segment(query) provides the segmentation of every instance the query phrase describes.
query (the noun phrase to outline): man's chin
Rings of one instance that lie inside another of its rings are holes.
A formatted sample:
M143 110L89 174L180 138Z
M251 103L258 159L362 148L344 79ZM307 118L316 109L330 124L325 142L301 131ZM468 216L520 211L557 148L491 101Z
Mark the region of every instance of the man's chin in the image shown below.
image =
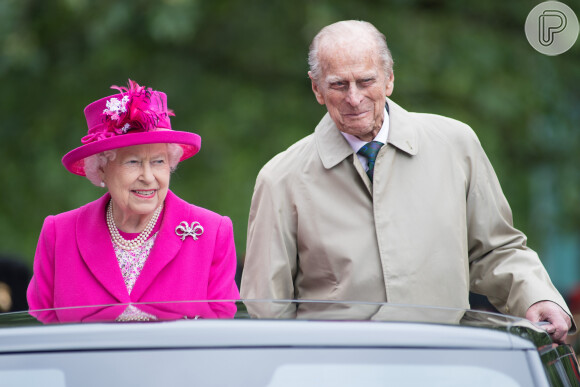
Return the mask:
M344 128L343 132L351 134L355 136L363 136L372 132L372 127L366 126L362 126L344 125L343 128Z

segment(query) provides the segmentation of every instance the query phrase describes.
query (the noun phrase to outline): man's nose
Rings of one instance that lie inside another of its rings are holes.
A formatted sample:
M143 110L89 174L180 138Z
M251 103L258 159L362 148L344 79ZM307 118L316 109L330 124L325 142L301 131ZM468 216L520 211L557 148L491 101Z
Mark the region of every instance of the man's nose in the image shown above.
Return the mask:
M346 101L352 106L357 106L361 103L363 98L362 94L355 83L353 83L349 85L349 87Z

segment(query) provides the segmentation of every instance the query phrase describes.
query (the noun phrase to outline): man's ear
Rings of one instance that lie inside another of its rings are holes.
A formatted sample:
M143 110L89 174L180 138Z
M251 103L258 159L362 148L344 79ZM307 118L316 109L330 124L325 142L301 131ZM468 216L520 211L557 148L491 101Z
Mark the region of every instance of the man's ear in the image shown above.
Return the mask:
M391 74L388 81L387 80L386 95L387 97L391 96L392 93L394 89L394 74L392 71Z
M311 71L308 71L308 75L311 80L312 88L312 89L319 104L324 105L325 105L325 102L323 94L319 87L317 83L312 76Z

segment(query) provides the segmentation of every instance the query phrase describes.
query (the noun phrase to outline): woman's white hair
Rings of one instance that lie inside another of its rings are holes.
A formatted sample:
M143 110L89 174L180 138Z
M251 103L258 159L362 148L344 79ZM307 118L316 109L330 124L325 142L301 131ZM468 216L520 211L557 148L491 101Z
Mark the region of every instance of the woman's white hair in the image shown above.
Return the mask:
M308 61L312 77L317 83L322 76L322 70L319 55L319 51L321 44L326 38L339 39L351 36L355 34L363 34L371 37L375 42L378 51L378 55L382 63L384 73L387 79L391 76L394 64L391 53L387 45L385 36L375 27L372 24L365 21L351 20L346 21L341 21L324 27L314 38L309 48Z
M99 173L99 169L105 167L108 162L115 159L116 155L116 149L112 150L109 150L90 156L84 159L84 169L87 179L96 186L102 187L102 181ZM167 146L169 164L171 172L175 171L180 160L183 154L183 149L179 144L169 143Z

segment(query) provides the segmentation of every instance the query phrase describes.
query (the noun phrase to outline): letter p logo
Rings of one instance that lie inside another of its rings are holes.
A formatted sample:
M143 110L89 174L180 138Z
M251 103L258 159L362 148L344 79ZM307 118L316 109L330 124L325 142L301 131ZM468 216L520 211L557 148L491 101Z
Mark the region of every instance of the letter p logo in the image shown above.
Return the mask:
M567 19L566 15L562 12L558 10L545 10L539 17L539 41L543 46L547 46L551 45L554 41L554 36L559 33L563 31L566 27L567 23Z
M534 7L529 13L525 23L525 32L527 40L534 49L543 54L552 56L561 54L567 51L575 44L579 31L579 25L577 16L572 9L562 2L556 1L546 1Z

